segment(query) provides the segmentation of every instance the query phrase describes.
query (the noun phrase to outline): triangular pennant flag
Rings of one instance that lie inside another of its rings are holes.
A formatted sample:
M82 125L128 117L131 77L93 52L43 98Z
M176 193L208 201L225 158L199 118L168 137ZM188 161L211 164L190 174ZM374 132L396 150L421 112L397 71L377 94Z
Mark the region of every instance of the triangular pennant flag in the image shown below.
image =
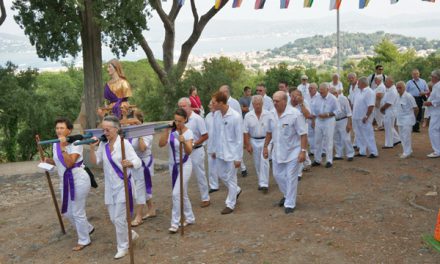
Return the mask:
M237 8L241 6L242 0L234 0L233 3L232 7L235 8Z
M391 0L391 4L395 4L400 0Z
M435 0L421 0L424 1L435 3Z
M285 9L288 8L288 7L290 0L280 0L280 7L281 9Z
M340 7L340 3L341 5L342 0L331 0L330 3L330 10L337 9L341 8Z
M262 9L264 8L265 0L256 0L255 5L255 9Z
M313 2L313 0L304 0L304 8L310 8L312 6Z
M368 5L370 1L371 0L359 0L359 8L362 9L368 6Z
M221 5L222 1L223 0L215 0L215 7L214 5L215 9L219 9Z

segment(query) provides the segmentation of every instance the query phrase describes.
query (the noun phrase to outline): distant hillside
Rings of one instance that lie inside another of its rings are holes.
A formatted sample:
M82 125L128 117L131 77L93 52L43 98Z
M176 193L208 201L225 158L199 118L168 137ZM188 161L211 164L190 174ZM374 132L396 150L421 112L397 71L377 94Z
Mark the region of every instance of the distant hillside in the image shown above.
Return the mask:
M341 48L345 56L364 54L369 54L373 53L374 46L383 40L383 38L387 38L399 47L413 48L417 51L424 50L440 49L440 40L433 40L429 41L425 38L416 38L395 34L391 34L380 31L378 32L369 34L363 33L341 33ZM281 56L295 57L301 54L319 55L322 49L336 47L336 33L327 36L317 35L311 37L301 38L280 47L269 50L265 57L270 58Z

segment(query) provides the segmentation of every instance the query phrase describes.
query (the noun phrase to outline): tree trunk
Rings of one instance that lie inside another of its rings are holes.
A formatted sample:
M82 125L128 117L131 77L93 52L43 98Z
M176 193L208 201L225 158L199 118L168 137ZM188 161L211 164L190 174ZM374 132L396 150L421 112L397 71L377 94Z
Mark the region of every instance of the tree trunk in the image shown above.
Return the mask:
M4 5L4 1L2 0L0 0L0 14L1 12L0 21L0 27L4 22L5 20L7 15L6 14L6 10Z
M101 30L94 17L92 0L84 0L84 10L80 11L82 19L82 26L81 35L83 58L84 84L83 98L82 103L84 107L81 107L81 111L77 120L83 128L95 128L99 122L99 118L97 114L97 108L101 106L103 101L103 93L104 95L102 80L102 64L101 41Z

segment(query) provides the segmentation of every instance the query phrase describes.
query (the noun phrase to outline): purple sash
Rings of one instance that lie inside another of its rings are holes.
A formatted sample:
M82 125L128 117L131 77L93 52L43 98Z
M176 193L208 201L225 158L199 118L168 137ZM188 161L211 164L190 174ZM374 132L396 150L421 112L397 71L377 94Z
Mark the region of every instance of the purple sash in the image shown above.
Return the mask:
M121 118L121 110L120 105L121 107L122 102L126 102L128 98L127 97L123 98L119 98L113 93L107 83L105 86L104 94L104 98L110 101L110 103L115 103L115 104L112 108L112 113L119 118Z
M153 156L151 156L151 158L148 164L149 165L145 165L145 163L142 159L142 165L144 168L144 177L146 185L146 191L148 194L152 194L152 185L151 176L149 168L152 164L153 160Z
M63 191L62 208L61 213L64 213L63 214L67 212L69 191L70 191L70 197L73 202L75 199L75 195L74 180L72 171L74 167L75 168L79 167L82 165L83 161L74 164L74 166L70 168L67 168L64 158L62 154L60 143L56 143L56 149L58 158L61 163L65 168L65 171L63 177Z
M106 144L105 148L106 152L106 155L115 172L116 172L120 179L124 180L124 176L123 172L114 162L111 155L109 144ZM130 212L132 215L133 211L133 201L132 188L130 179L131 177L131 173L128 177L128 184L129 200Z
M176 180L177 180L179 164L181 164L176 161L176 152L174 142L175 137L174 136L175 129L174 128L171 132L170 136L170 140L169 142L173 153L173 157L174 161L172 172L172 184L173 190ZM182 161L184 163L187 161L189 156L186 154L185 154Z

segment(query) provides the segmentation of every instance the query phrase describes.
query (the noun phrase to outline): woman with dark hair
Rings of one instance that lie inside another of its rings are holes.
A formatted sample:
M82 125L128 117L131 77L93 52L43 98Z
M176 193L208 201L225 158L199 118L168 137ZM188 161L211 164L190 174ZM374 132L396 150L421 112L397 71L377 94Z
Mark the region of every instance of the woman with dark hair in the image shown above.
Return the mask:
M129 241L128 240L128 226L126 216L126 206L123 167L127 168L127 175L131 175L131 170L141 168L141 161L129 141L124 139L125 150L126 158L122 161L121 139L118 133L121 127L118 117L110 115L103 118L102 129L107 141L99 141L97 137L92 137L98 141L90 145L90 158L91 162L98 165L102 163L103 167L105 182L105 200L109 213L110 219L115 226L117 242L117 252L114 258L117 259L121 258L128 254ZM134 183L133 178L129 176L128 185L130 209L132 209L133 203L133 195L134 191L132 187ZM139 235L132 230L132 235L133 241L137 239ZM95 152L95 147L99 144L98 148Z
M152 152L153 135L143 136L144 137L134 138L129 140L141 161L142 161L142 165L139 169L133 170L133 175L135 186L136 199L135 200L135 217L131 224L134 227L138 226L143 223L143 220L156 216L156 210L152 200L152 178L154 174L154 164ZM141 111L135 110L134 115L139 124L143 124L143 115ZM145 214L142 213L145 206L147 210Z
M113 59L108 62L107 71L111 78L106 84L104 88L104 97L110 104L106 107L112 108L111 114L121 119L122 117L122 110L127 111L128 109L128 98L132 96L131 88L123 72L121 63L117 59ZM103 117L105 113L102 109L98 109L98 114Z
M66 216L77 231L78 239L77 245L71 250L75 251L79 251L91 244L90 235L94 230L94 227L88 222L85 210L87 197L90 190L91 184L89 176L84 169L83 160L83 146L75 146L67 141L66 137L70 135L73 129L73 125L70 120L64 118L60 118L55 121L55 131L60 143L53 143L53 159L46 158L45 162L56 166L60 177L60 185L62 201L62 213Z
M179 169L180 161L179 159L180 155L180 150L179 146L182 142L184 153L182 153L183 159L182 158L183 174L183 187L184 211L185 219L184 226L196 223L187 191L188 182L189 182L192 170L192 166L191 159L188 158L192 151L193 135L192 131L185 126L187 119L187 114L185 110L178 108L174 114L174 127L171 131L169 128L165 129L160 138L159 143L159 147L169 146L169 168L172 178L172 202L173 200L172 211L171 226L168 231L171 233L176 233L179 227L181 211L180 210L180 188L179 184L180 180L180 173Z
M200 98L198 95L197 89L195 86L191 86L189 90L189 98L191 103L191 107L194 112L202 116L203 118L204 114L204 109L201 102Z

